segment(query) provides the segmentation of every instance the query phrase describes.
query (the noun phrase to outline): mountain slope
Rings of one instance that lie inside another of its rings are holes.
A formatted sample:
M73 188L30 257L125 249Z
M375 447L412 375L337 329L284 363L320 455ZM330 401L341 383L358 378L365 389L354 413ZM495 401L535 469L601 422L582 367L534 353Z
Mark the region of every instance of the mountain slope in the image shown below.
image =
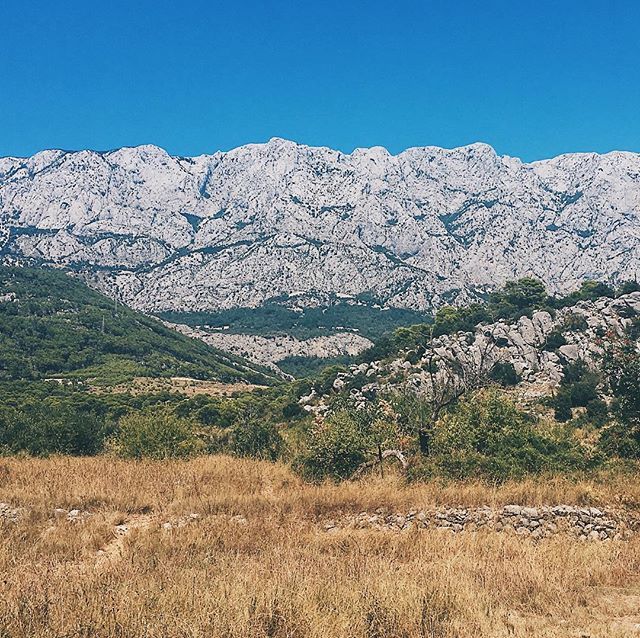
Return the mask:
M634 343L637 351L640 347L638 332L640 325L640 292L635 291L615 298L604 297L580 302L553 312L537 310L514 321L502 319L491 323L480 323L471 331L458 331L431 338L428 328L423 332L417 331L413 346L396 350L383 359L351 365L347 371L335 372L318 383L312 394L301 399L307 410L321 412L326 409L325 399L347 389L354 398L408 389L415 393L431 397L448 385L455 395L455 390L473 386L476 381L493 377L493 373L508 365L513 377L508 384L518 384L525 395L542 396L550 394L562 381L567 367L581 362L595 368L605 349L622 338Z
M104 380L129 378L135 376L187 376L225 381L246 381L254 383L267 383L273 379L259 368L171 330L155 320L123 306L86 287L82 282L59 271L24 268L0 267L0 380L37 379L59 376Z
M0 249L5 261L26 260L72 266L103 290L137 308L150 311L202 311L257 306L276 298L280 303L325 305L346 297L362 303L428 309L453 301L465 301L510 279L529 274L541 278L552 292L567 292L587 277L615 282L640 276L640 155L631 153L576 154L528 164L514 158L497 156L490 146L479 144L448 150L434 147L414 148L394 156L382 148L358 149L350 154L277 140L194 158L172 157L154 145L103 152L44 151L28 159L0 158Z

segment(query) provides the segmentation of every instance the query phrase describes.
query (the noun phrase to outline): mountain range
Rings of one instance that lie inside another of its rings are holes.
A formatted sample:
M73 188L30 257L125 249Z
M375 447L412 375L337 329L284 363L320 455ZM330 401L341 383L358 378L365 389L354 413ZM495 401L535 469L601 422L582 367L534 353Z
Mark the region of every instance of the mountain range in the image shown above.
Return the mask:
M0 258L5 263L62 265L80 273L92 285L138 310L195 312L259 306L272 302L301 307L342 302L430 310L441 305L471 301L509 279L531 275L543 280L551 293L566 293L588 278L614 283L640 277L640 155L628 152L572 154L530 163L498 154L487 144L474 144L449 150L435 147L412 148L394 156L381 147L358 149L349 154L327 148L315 148L276 138L264 144L251 144L229 151L194 157L173 157L159 147L148 145L105 152L48 150L27 158L0 158Z

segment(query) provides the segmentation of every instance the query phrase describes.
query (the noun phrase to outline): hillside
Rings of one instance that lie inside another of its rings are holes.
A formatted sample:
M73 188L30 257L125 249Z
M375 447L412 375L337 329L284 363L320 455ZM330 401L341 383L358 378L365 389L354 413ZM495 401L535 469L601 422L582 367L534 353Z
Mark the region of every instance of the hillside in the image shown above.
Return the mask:
M640 277L640 155L632 153L571 154L531 163L498 154L489 146L480 143L449 150L435 147L412 148L394 156L379 146L347 154L327 148L315 148L276 138L265 144L253 144L196 158L173 157L154 145L103 152L48 150L27 158L0 158L0 252L6 262L27 261L70 266L108 294L144 311L204 312L277 303L288 307L331 306L337 298L371 306L389 306L426 310L478 298L510 279L531 275L543 280L552 293L567 293L586 278L612 282Z
M227 355L197 340L191 339L164 326L156 320L114 302L62 271L42 269L0 267L0 380L30 380L60 377L117 382L138 376L184 376L229 382L242 381L265 384L273 380L270 374L238 358Z
M520 399L548 397L557 392L563 383L576 381L570 374L579 376L578 381L583 382L588 369L598 367L604 352L618 342L630 343L637 359L640 343L640 290L615 296L578 300L573 304L557 309L547 307L522 309L513 316L508 316L458 329L456 321L468 311L486 312L485 307L472 308L438 313L434 325L418 325L397 331L394 340L383 349L373 349L370 353L384 356L349 366L346 370L327 371L322 383L317 383L312 395L300 399L307 410L322 414L338 392L348 392L353 399L363 400L387 393L407 390L431 400L453 398L491 381L507 386L517 386ZM452 330L443 328L453 315Z

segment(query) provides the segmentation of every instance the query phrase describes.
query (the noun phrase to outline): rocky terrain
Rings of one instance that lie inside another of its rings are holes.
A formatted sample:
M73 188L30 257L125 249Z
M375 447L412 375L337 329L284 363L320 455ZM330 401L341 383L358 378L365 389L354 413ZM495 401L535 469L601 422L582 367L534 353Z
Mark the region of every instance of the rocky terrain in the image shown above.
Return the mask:
M530 274L543 280L551 292L567 292L587 277L611 282L640 276L640 155L631 153L573 154L527 164L515 158L498 156L492 148L481 143L450 150L433 147L414 148L393 156L382 148L357 149L351 155L274 138L265 144L254 144L195 158L173 157L154 145L119 149L110 152L46 150L29 158L0 158L0 252L4 262L31 262L71 266L96 286L137 309L193 311L256 306L275 298L298 304L322 304L339 296L394 306L428 309L448 302L463 302L510 279Z
M391 512L382 506L372 513L362 512L356 515L348 515L320 522L317 527L326 532L337 532L341 530L409 531L414 530L441 530L455 533L474 531L482 531L513 533L533 539L540 539L559 534L569 535L580 541L629 540L640 528L640 519L632 513L622 510L604 511L595 507L582 507L566 505L531 507L509 504L498 508L486 506L469 508L457 507L444 507L428 509L411 509L405 514ZM193 512L187 515L164 520L142 515L130 517L123 523L117 524L114 529L114 543L135 528L157 526L164 530L173 530L198 521L202 515ZM87 510L56 508L50 513L53 520L64 520L71 523L83 523L94 515ZM5 503L0 503L0 523L16 523L29 514L27 508L14 508ZM229 526L248 525L248 519L242 515L213 514L208 517ZM110 554L110 544L98 551L98 557Z
M332 335L322 336L301 340L288 335L276 336L262 336L246 334L236 334L190 327L185 325L170 324L166 323L175 329L193 338L197 338L214 347L235 354L255 363L279 371L277 363L291 356L327 358L343 355L354 356L373 345L372 341L359 335L347 332L339 332Z
M487 374L499 362L512 364L526 395L546 394L562 380L564 364L581 360L589 365L602 350L602 338L623 337L625 331L640 314L640 291L615 298L601 298L595 301L584 301L558 311L553 317L548 311L536 311L531 318L523 316L515 323L498 322L491 324L479 324L473 332L460 332L434 338L419 356L416 351L401 352L388 360L352 365L348 371L338 373L333 383L333 390L348 389L356 397L396 388L401 385L427 395L433 394L435 384L450 384L452 388L464 386ZM300 399L308 411L323 412L326 408L324 400L313 393ZM562 345L551 345L551 335L561 335Z

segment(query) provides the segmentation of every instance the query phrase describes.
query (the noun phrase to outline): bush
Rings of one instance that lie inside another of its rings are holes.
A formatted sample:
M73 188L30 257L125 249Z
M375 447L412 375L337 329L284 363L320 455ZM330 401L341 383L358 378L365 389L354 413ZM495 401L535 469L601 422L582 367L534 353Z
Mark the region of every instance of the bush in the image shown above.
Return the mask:
M138 459L147 458L160 459L189 457L201 449L201 443L195 435L193 422L178 417L171 411L167 409L149 409L142 411L128 414L120 419L116 436L112 439L111 444L113 451L121 457Z
M556 328L550 332L547 336L546 342L544 346L544 350L551 351L556 351L562 346L568 344L561 330Z
M240 419L231 429L231 448L234 454L239 456L256 458L273 461L279 458L284 446L282 439L275 424L263 418Z
M304 448L294 461L294 467L304 478L315 481L327 478L338 480L350 478L358 468L374 454L379 446L385 446L396 437L395 426L384 420L377 404L371 403L358 407L345 403L338 405L334 412L322 423L311 432Z
M576 313L572 313L567 315L563 322L563 329L570 331L582 331L587 330L589 326L586 318L584 315Z
M316 481L326 478L341 479L350 478L357 469L365 461L368 447L368 442L358 423L350 412L346 410L342 410L335 413L312 431L306 448L294 462L294 466L302 475L306 479Z
M24 452L37 456L45 456L50 454L93 455L101 451L105 437L109 431L110 425L104 416L92 411L81 411L68 406L47 403L43 404L27 404L17 408L3 408L0 412L0 449L10 453Z
M603 433L602 438L603 447L609 452L628 458L640 459L640 354L634 341L630 340L622 340L609 347L603 358L603 368L607 389L613 398L612 407L613 421Z
M490 378L504 387L513 386L519 384L520 378L511 362L497 362L491 369L489 373Z
M597 389L600 379L598 374L590 370L583 361L565 365L563 369L563 376L560 387L555 397L551 399L549 403L553 407L556 420L563 422L572 419L572 407L587 407L591 404L591 409L587 411L587 416L597 424L602 422L602 410L606 411L606 406L599 398Z
M500 291L494 295L496 302L502 301L519 309L538 308L546 302L547 298L547 294L544 285L540 280L529 277L525 277L515 281L508 281Z
M564 472L585 468L590 461L584 450L563 430L542 431L528 415L517 408L512 402L496 391L482 391L460 401L456 408L439 420L435 428L431 466L437 473L454 478L462 478L478 476L500 481L545 472Z

